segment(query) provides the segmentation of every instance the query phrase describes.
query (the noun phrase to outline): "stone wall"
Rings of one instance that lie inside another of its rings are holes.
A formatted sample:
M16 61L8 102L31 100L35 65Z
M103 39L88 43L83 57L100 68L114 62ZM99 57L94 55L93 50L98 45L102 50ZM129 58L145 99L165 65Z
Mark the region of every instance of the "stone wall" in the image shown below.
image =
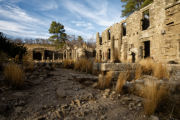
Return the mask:
M180 12L180 2L169 1L165 0L154 0L153 3L135 12L128 17L124 20L111 26L104 31L103 31L101 35L97 32L96 39L96 58L104 62L114 62L118 57L121 62L137 62L143 58L152 57L156 61L166 62L171 61L179 61L179 53L180 49L178 40L180 39L180 30L179 26ZM168 24L167 21L172 21L173 21L173 24ZM122 24L126 24L125 31ZM147 17L149 20L149 26L147 24ZM144 31L144 26L148 26ZM126 31L126 34L123 32Z
M29 57L33 60L38 61L43 61L41 62L48 61L53 61L62 60L63 58L62 53L61 51L56 49L55 46L50 45L34 44L27 44L23 45L27 48L27 53Z

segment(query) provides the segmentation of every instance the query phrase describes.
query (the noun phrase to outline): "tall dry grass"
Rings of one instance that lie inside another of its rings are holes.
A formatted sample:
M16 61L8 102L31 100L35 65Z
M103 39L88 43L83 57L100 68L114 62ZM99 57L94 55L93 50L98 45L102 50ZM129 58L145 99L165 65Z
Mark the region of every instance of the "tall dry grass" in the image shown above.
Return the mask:
M19 87L23 86L24 82L24 78L25 78L24 72L17 64L13 63L10 63L6 65L4 69L4 73L5 79L8 84L13 86L14 87Z
M159 86L157 83L157 81L151 80L147 81L147 82L144 88L144 98L145 96L144 105L144 110L145 114L150 115L152 115L156 110L156 109L158 106L163 100L168 93L167 89L163 86Z
M65 68L72 68L70 69L74 68L74 61L70 59L66 59L68 60L64 60L62 61L64 69Z
M159 63L155 64L153 71L153 76L157 77L159 79L165 79L163 78L169 79L170 75L169 77L169 73L165 64L164 66L162 63Z
M93 72L93 62L92 61L85 58L82 58L80 59L76 61L75 61L74 65L74 69L82 72L91 73Z
M118 77L118 78L115 89L117 93L121 93L122 91L122 89L128 79L130 74L129 73L128 71L124 72L121 72Z
M101 74L99 76L98 82L98 86L100 89L109 88L110 87L113 79L114 72L112 71L110 71L105 74L107 75Z
M34 68L35 65L31 57L30 58L28 54L27 54L25 55L24 55L22 60L24 69L27 73L28 71L31 72L35 69Z
M156 63L150 58L146 58L148 59L144 59L140 61L138 66L136 68L135 75L135 79L139 79L142 75L151 75L158 78L159 79L165 79L163 78L169 79L169 73L165 64L164 66L162 63Z

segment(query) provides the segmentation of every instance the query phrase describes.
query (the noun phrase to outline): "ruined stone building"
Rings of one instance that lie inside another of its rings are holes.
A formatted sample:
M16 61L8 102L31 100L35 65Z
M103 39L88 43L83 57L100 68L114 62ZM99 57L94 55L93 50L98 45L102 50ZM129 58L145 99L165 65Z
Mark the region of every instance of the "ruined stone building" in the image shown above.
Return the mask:
M55 46L49 45L33 44L25 44L24 46L27 48L28 54L29 57L33 59L32 60L45 62L46 61L51 61L62 60L63 57L62 54L63 56L62 52L56 49Z
M157 61L166 63L171 61L180 62L180 0L154 0L154 2L138 11L136 11L124 20L111 26L104 31L103 31L101 35L97 32L96 39L96 59L100 60L103 62L114 62L117 58L122 62L136 62L144 58L150 57Z
M72 45L69 44L65 45L65 46L63 50L63 60L67 59L76 60L77 60L81 58L91 58L95 57L95 49L91 47L90 47L86 44L80 45L82 46L76 45Z

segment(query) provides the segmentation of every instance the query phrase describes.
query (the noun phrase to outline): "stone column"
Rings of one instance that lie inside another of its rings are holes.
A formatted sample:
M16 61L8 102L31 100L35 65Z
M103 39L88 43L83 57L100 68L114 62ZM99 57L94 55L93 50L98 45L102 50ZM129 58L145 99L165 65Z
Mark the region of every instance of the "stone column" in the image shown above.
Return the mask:
M115 52L114 47L114 36L112 36L111 41L111 62L114 62L114 58L115 60L114 55L114 50Z
M64 59L64 50L63 52L63 61Z
M68 59L68 51L66 49L66 59Z
M42 51L41 55L42 53L41 60L43 63L44 59L44 51Z
M52 60L54 63L54 59L55 55L54 57L54 52L53 52L52 56Z

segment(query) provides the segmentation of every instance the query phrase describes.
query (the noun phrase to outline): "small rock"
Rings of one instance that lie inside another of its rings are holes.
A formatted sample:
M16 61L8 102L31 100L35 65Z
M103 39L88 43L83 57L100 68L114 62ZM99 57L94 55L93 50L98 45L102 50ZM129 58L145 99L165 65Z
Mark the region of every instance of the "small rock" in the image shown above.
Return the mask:
M141 107L142 105L142 103L138 103L138 105L136 106Z
M159 120L159 118L157 116L151 115L149 120Z
M76 99L75 101L77 104L79 108L81 106L80 101L81 100Z

